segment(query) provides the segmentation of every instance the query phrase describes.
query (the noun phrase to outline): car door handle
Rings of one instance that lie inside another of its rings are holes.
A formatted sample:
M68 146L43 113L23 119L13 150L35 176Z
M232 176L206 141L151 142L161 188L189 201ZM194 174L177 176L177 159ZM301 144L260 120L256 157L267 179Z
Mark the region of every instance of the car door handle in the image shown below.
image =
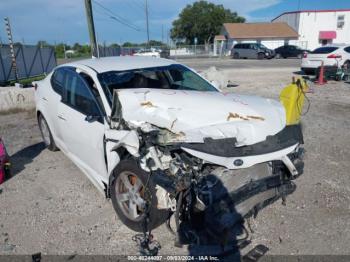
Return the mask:
M48 101L47 98L43 97L42 96L42 100L47 101Z
M58 115L58 118L62 120L66 121L66 119L60 115Z

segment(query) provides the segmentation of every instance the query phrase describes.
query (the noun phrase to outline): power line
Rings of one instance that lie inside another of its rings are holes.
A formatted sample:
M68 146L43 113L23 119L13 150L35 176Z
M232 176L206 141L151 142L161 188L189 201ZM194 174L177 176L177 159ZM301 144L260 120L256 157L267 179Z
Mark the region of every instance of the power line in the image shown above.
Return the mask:
M127 4L134 10L135 8L135 6L138 10L143 12L145 7L142 3L136 1L136 0L130 1L131 0L122 3Z
M120 16L112 11L95 0L93 0L94 4L95 2L99 7L109 13L108 14L106 13L104 14L110 16L108 17L132 29L136 31L141 32L142 30L138 27L130 22L126 19Z
M138 7L142 9L140 10L144 10L145 6L144 3L140 2L137 1L137 0L133 0L130 2L135 4L135 6L139 6Z

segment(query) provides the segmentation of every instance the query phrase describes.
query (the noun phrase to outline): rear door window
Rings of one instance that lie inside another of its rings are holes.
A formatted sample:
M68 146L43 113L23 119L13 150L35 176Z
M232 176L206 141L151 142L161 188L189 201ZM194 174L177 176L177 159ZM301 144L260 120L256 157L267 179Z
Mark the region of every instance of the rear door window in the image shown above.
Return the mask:
M343 49L348 53L350 53L350 46L349 46L345 48Z
M311 52L311 54L328 54L333 52L339 48L337 47L322 47L318 48Z

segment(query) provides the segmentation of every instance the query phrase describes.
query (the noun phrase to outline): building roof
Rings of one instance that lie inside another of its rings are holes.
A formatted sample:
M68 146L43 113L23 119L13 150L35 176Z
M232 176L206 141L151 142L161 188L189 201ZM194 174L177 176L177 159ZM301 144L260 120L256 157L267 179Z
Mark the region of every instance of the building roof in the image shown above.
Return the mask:
M75 61L67 64L62 64L62 66L72 66L77 67L81 65L87 66L93 69L99 73L110 71L119 71L136 69L141 68L148 68L162 66L167 66L173 64L179 64L175 61L161 58L148 57L142 56L115 56L113 57L94 58Z
M298 33L291 27L286 23L224 23L224 27L228 34L228 38L241 39L254 39L275 38L298 38Z
M275 18L270 21L273 21L282 16L286 14L303 13L314 13L331 12L350 12L350 9L330 9L326 10L305 10L295 11L285 12L281 14Z
M225 36L223 35L215 35L214 40L226 40Z

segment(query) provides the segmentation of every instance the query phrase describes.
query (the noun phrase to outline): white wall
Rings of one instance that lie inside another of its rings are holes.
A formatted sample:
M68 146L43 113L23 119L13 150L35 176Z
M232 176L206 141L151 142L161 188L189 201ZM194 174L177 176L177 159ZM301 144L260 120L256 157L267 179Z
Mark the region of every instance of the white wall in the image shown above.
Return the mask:
M308 49L312 50L320 46L319 33L321 31L336 31L337 37L333 41L333 43L345 43L350 44L350 11L346 12L322 12L306 13L302 13L300 19L299 33L301 41L308 41ZM345 15L345 26L341 29L337 29L337 17L340 15Z
M274 20L272 21L275 22L284 22L288 24L291 27L297 32L299 31L299 27L300 13L288 13L290 14L285 14L281 16Z
M285 14L278 18L272 22L285 22L289 24L292 28L298 28L299 39L297 40L301 43L304 43L302 47L312 50L316 48L322 46L319 37L319 31L336 31L337 37L333 41L333 43L343 43L350 44L350 11L334 11L332 12L308 12ZM337 17L340 15L345 15L345 26L341 29L337 29ZM298 27L294 24L298 21ZM307 43L307 46L304 44Z

